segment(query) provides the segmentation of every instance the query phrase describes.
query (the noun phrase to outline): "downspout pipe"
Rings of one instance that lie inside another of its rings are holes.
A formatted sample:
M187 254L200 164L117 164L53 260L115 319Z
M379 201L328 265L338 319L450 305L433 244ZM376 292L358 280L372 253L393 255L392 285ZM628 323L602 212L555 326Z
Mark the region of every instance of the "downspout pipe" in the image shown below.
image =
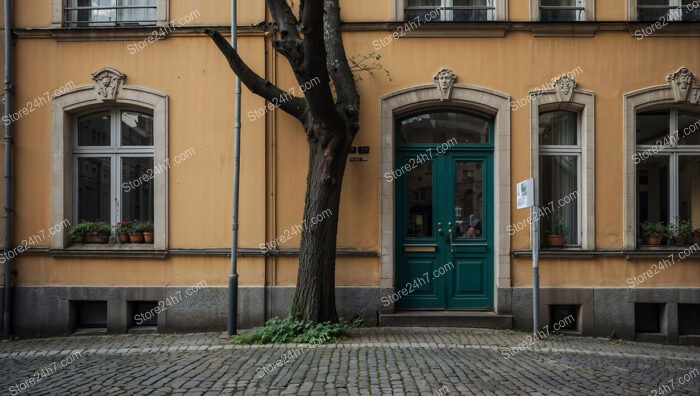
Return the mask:
M239 197L240 155L240 151L241 83L240 79L236 74L235 91L234 141L233 187L232 220L232 238L231 257L229 281L228 322L227 327L229 336L236 335L237 331L238 295L238 281L237 266L238 244L238 219ZM231 44L234 50L237 49L237 0L231 0Z
M12 309L13 305L12 298L12 263L8 254L11 249L12 213L12 151L13 141L12 122L5 124L4 134L5 156L4 178L5 184L4 217L4 232L3 251L5 260L4 265L3 290L3 318L2 341L11 341L12 333ZM4 120L10 120L14 91L12 71L12 0L4 0L4 7Z

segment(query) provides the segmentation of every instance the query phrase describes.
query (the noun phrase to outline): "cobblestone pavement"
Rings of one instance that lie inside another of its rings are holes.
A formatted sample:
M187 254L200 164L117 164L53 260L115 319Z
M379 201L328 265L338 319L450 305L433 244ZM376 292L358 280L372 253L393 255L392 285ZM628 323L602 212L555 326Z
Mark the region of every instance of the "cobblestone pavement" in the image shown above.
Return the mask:
M23 340L0 344L0 393L37 395L70 394L194 394L279 395L287 394L350 395L618 395L700 395L700 348L647 344L568 336L553 335L521 351L509 349L524 342L528 334L509 331L443 328L367 328L353 331L352 337L337 344L323 345L231 346L221 333L82 336L49 339Z

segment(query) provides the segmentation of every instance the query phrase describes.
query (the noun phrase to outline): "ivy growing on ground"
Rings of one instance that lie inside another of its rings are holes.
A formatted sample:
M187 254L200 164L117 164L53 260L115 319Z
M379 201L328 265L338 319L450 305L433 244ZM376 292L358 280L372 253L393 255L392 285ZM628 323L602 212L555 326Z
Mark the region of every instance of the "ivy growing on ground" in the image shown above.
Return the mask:
M357 327L361 327L363 323L361 318L357 317L350 323L341 319L338 323L327 322L316 324L310 322L298 321L294 320L290 315L282 319L278 318L271 319L266 322L265 326L246 333L236 335L230 338L233 344L274 344L291 343L324 344L333 342L347 337L351 328Z

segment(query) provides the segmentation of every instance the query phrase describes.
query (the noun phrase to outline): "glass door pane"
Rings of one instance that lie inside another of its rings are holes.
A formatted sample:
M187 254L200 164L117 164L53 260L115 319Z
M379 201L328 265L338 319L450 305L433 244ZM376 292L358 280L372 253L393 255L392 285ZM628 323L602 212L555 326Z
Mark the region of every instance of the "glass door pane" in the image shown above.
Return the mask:
M407 226L406 235L409 237L433 237L433 191L432 186L433 162L412 163L415 160L410 160L408 164L413 168L406 174L407 216Z
M483 163L480 161L455 161L455 169L454 192L456 236L458 238L478 238L482 237L484 232L482 223L483 215L483 187Z

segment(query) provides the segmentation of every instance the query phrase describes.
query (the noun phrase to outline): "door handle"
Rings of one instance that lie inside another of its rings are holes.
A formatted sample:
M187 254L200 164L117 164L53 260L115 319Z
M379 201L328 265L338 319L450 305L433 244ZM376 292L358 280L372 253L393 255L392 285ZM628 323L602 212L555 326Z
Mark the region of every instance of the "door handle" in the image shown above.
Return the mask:
M453 231L451 227L448 231L449 242L450 244L450 251L453 256L454 254L454 250L453 235Z

